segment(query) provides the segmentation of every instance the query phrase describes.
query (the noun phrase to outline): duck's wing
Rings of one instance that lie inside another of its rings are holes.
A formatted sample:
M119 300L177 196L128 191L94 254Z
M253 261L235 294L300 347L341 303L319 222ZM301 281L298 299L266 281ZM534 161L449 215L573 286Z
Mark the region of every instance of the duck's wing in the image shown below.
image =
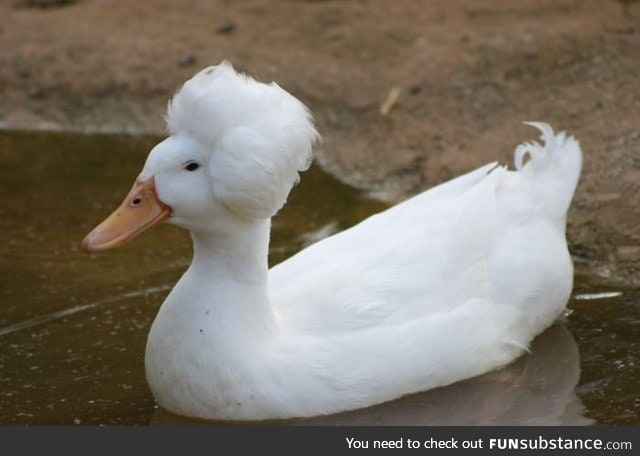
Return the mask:
M505 170L492 163L432 189L374 216L347 230L313 244L270 271L270 297L275 311L283 323L299 330L317 333L333 333L381 325L392 325L450 310L471 298L488 297L487 259L496 231L496 188Z
M490 164L429 190L366 220L348 230L318 242L272 269L270 275L270 297L275 312L283 324L302 331L329 334L376 326L392 326L432 315L448 313L472 301L485 302L485 306L499 306L515 343L525 344L561 314L570 294L573 270L564 235L566 214L580 174L582 156L577 140L562 133L555 135L547 124L533 124L543 132L544 145L529 143L516 148L515 172ZM523 159L527 153L531 157L525 164Z

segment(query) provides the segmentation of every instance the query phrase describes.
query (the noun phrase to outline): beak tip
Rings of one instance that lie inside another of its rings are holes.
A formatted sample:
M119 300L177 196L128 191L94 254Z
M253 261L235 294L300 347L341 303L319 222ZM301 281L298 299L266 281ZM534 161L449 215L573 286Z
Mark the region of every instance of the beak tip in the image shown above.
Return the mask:
M87 253L92 253L95 251L92 247L90 240L90 235L87 235L81 242L81 246L83 250Z
M109 242L100 242L100 236L96 236L96 229L87 235L81 242L81 246L83 250L87 253L96 253L105 250L109 248ZM95 238L98 237L98 239Z

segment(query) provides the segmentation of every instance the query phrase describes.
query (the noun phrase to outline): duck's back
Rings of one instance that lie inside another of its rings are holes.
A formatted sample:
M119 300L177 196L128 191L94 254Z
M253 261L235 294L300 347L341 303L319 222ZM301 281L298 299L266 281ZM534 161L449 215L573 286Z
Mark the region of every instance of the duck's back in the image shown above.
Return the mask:
M444 314L473 301L479 302L478 313L488 311L481 306L498 306L505 321L500 322L513 344L524 346L562 313L572 287L572 266L564 235L566 211L572 196L580 169L580 152L575 140L545 131L546 146L527 145L532 160L522 165L523 148L516 152L516 172L490 164L425 192L366 220L348 230L318 242L273 268L270 273L270 297L276 313L288 330L327 335L373 327L391 327L433 315Z

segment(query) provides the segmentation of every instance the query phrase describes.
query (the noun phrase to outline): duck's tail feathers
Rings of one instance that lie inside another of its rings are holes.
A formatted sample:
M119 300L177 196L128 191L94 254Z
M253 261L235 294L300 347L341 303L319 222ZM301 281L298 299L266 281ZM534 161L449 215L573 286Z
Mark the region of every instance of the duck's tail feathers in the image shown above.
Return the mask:
M534 141L522 144L516 147L514 161L515 167L524 177L531 179L536 200L542 211L552 217L564 220L578 182L582 165L582 153L578 142L574 137L562 132L555 134L553 130L547 123L537 122L524 122L541 130L542 145ZM530 159L525 162L527 155Z

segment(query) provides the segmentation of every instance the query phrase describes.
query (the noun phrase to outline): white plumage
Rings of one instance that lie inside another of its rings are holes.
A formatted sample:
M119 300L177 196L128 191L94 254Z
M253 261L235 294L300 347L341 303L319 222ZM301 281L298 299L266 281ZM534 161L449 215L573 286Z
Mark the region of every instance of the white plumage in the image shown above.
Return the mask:
M572 263L565 241L565 218L581 169L581 154L577 141L542 124L533 124L542 131L544 143L521 145L516 151L516 172L491 163L416 196L349 229L318 242L268 271L267 261L270 217L282 206L299 173L308 166L312 146L317 137L309 112L300 102L276 85L266 85L236 73L228 63L199 72L170 102L167 119L170 136L153 149L138 181L154 179L158 200L172 210L168 221L190 230L194 241L194 261L161 307L150 332L146 355L147 378L160 406L178 414L211 419L252 420L313 416L362 407L465 379L506 365L524 352L532 339L562 315L572 287ZM201 167L188 172L184 164L195 162Z
M169 104L166 117L168 130L172 136L188 135L207 147L211 153L209 167L216 194L225 200L230 207L250 217L273 216L283 205L293 184L298 181L298 172L308 169L312 161L312 147L318 136L308 110L301 102L275 84L259 84L248 76L236 73L230 63L224 62L220 65L203 70L186 83Z

